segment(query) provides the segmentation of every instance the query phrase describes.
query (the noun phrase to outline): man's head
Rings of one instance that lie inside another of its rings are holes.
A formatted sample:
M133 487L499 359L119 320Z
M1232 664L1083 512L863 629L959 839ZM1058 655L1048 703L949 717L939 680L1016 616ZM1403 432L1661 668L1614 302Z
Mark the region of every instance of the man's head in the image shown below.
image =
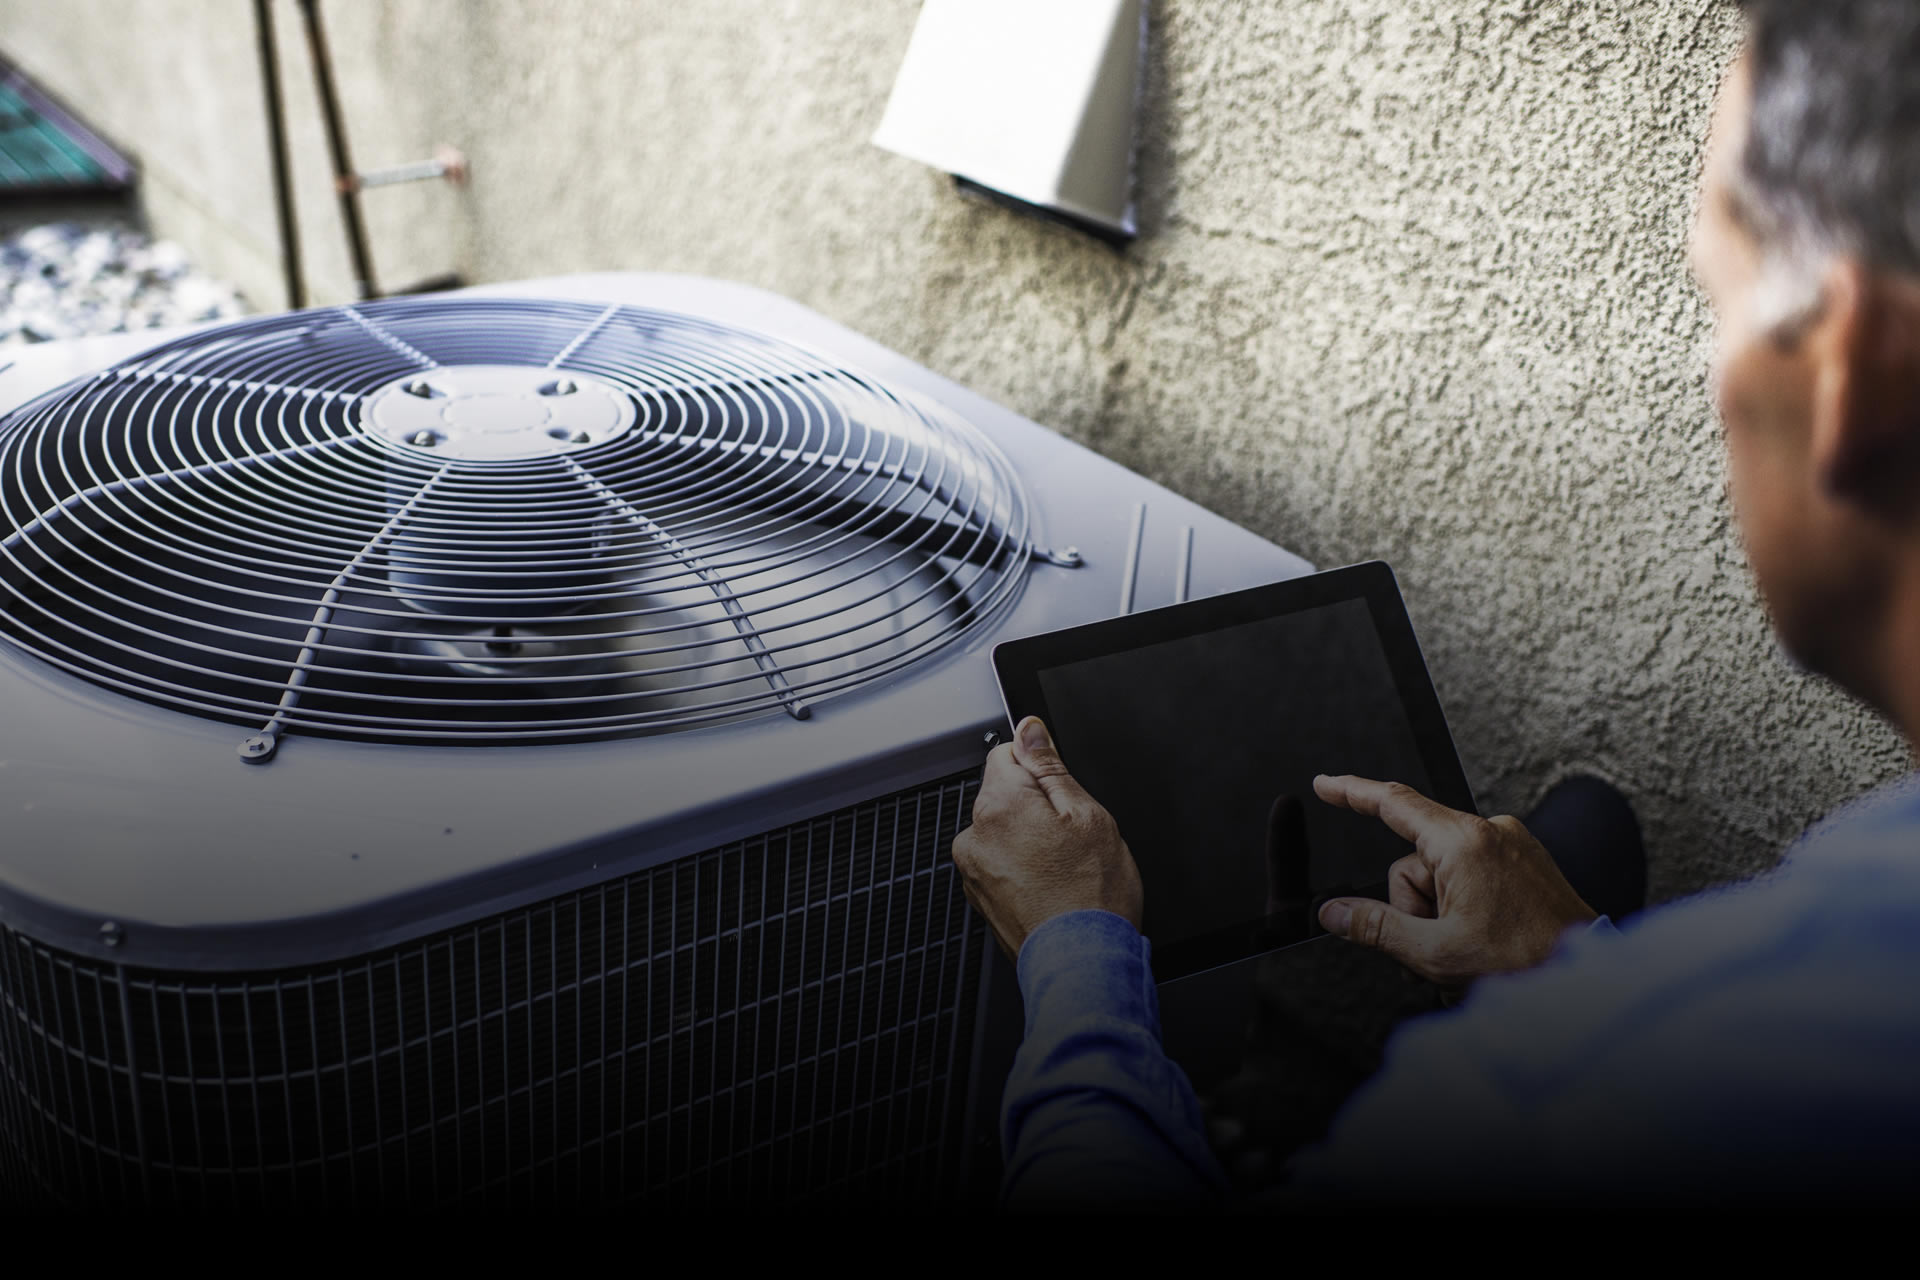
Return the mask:
M1783 641L1802 660L1891 712L1896 697L1886 685L1894 613L1903 606L1920 609L1920 512L1920 1L1899 0L1744 0L1751 38L1722 90L1714 121L1694 246L1695 270L1719 318L1714 387L1727 435L1732 493L1754 569Z

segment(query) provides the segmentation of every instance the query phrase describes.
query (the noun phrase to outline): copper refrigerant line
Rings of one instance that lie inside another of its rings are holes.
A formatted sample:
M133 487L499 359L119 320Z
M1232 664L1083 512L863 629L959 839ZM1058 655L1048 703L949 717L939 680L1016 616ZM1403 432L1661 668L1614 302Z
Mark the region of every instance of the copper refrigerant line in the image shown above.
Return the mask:
M444 180L457 185L466 182L467 160L456 148L442 144L432 159L364 172L353 169L318 0L295 0L302 11L344 228L354 272L357 298L364 301L380 297L359 195L368 188L425 180ZM289 152L272 14L273 0L254 0L284 271L290 307L296 310L307 305L307 292L301 268L297 227L291 188ZM414 294L459 286L458 275L446 275L412 285L399 292Z

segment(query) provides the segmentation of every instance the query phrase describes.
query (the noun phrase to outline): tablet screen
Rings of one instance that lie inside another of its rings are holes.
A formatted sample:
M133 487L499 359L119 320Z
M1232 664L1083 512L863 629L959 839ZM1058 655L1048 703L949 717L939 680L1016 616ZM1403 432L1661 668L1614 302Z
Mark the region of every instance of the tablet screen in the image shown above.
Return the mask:
M1034 671L1057 747L1078 780L1113 814L1141 869L1146 894L1144 927L1163 978L1246 955L1249 933L1266 930L1276 946L1314 935L1312 903L1345 893L1381 895L1389 867L1409 847L1379 822L1327 806L1311 790L1314 775L1347 773L1403 782L1435 795L1423 753L1367 599L1348 599L1050 666ZM1296 808L1280 815L1278 843L1269 836L1281 798L1292 797Z

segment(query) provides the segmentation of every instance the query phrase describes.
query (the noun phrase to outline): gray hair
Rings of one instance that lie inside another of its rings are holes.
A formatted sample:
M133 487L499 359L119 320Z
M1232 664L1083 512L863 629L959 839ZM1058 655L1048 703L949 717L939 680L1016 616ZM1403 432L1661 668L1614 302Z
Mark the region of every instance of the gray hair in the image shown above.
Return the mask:
M1748 138L1735 181L1735 210L1757 236L1768 263L1767 304L1772 325L1789 325L1819 311L1821 272L1836 257L1854 258L1873 270L1920 276L1920 0L1738 0L1749 19L1751 95Z

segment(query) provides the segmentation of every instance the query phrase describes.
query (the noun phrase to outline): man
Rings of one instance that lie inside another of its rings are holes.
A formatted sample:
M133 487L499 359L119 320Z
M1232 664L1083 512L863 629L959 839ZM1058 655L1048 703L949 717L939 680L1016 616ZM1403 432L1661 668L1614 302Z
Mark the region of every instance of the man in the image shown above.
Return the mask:
M1521 822L1456 813L1388 780L1319 778L1318 799L1380 819L1416 848L1392 870L1390 903L1342 899L1321 909L1328 932L1389 954L1434 982L1474 985L1461 1006L1403 1027L1377 1076L1345 1108L1322 1146L1294 1160L1285 1194L1330 1204L1634 1197L1654 1200L1909 1196L1920 1187L1920 790L1890 787L1805 836L1778 870L1750 884L1658 908L1616 929L1577 896ZM1909 0L1745 0L1750 38L1716 105L1694 245L1695 272L1719 319L1713 384L1729 453L1731 493L1758 584L1787 650L1877 709L1920 745L1920 4ZM971 899L1017 962L1028 1028L1005 1098L1006 1196L1017 1204L1206 1201L1226 1193L1187 1080L1160 1050L1149 948L1138 932L1143 890L1122 831L1074 781L1037 720L991 756L971 827L953 847Z

